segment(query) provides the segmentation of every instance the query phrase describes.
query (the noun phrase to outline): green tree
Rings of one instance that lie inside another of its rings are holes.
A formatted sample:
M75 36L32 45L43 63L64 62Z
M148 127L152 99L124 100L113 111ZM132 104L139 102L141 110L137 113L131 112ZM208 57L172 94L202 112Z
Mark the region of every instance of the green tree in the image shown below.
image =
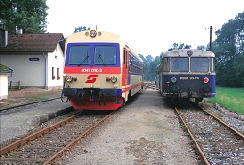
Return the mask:
M159 63L160 65L160 59L159 61L160 57L158 56L156 56L156 57L150 64L149 74L148 72L149 75L148 76L150 81L155 81L156 75L156 67Z
M203 45L198 45L197 48L199 50L206 50L206 47Z
M243 66L244 62L244 52L243 52L239 54L234 58L233 64L235 72L236 79L234 80L237 81L238 86L240 85L241 87L241 84L244 88L244 64Z
M23 33L44 33L45 31L47 21L46 20L48 6L46 4L46 0L1 0L0 3L1 8L0 13L0 18L1 22L5 24L6 27L9 32L9 34L15 34L16 32L16 27L22 29L23 29Z
M90 26L89 28L86 28L86 26L80 26L76 28L76 26L74 32L74 33L79 32L86 30L90 30Z
M139 56L143 61L144 64L146 60L142 54L138 54Z
M213 47L213 52L215 53L216 57L216 83L219 85L234 87L244 86L243 85L243 79L239 76L243 76L243 74L244 66L242 62L243 58L244 43L243 38L244 40L244 11L243 13L239 13L235 18L230 20L226 23L222 25L221 29L220 29L215 32L217 36L217 39L212 43Z
M172 44L172 48L168 49L168 51L170 51L180 49L190 49L191 47L191 45L185 44L187 45L183 44L185 43L179 44L175 42L175 43Z
M143 60L144 66L144 80L147 81L155 81L156 73L156 67L160 62L160 56L156 56L155 58L150 55L146 56L146 58L141 54L139 54L139 57Z

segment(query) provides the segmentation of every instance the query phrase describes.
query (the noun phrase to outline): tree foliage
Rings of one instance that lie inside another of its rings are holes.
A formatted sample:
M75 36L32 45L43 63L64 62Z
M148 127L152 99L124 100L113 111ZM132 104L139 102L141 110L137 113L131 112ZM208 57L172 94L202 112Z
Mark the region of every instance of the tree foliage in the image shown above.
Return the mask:
M215 32L217 36L217 38L213 43L213 50L211 50L215 53L216 57L216 83L219 85L227 86L232 87L237 87L244 86L244 64L243 66L244 58L244 11L243 13L239 13L235 18L230 20L226 23L222 25L221 29L220 29Z
M175 43L172 44L172 48L168 49L168 51L170 51L180 49L190 49L191 47L191 45L185 44L187 45L183 44L185 43L179 44L175 42Z
M212 50L216 56L215 68L216 66L216 81L217 85L232 87L244 87L244 12L238 14L235 18L230 20L226 23L222 25L221 29L216 31L217 38L212 44ZM156 66L160 63L160 56L158 56L154 59L151 55L146 56L146 59L143 55L139 54L144 62L144 81L154 81L155 79ZM191 45L186 44L179 44L175 42L172 44L172 48L168 49L170 51L174 50L187 48L191 48ZM202 45L198 46L197 49L202 50L209 50L209 43L206 47Z
M203 45L198 45L197 48L199 50L206 50L206 47Z
M90 26L88 29L86 26L80 26L76 28L76 26L74 32L74 33L79 32L86 30L90 30Z
M1 0L0 3L1 8L0 13L0 18L1 22L5 24L6 27L10 34L15 34L16 32L16 27L22 29L23 29L23 33L44 33L45 31L47 21L46 20L48 6L46 4L46 0Z
M156 73L156 67L160 62L160 58L161 57L157 56L155 58L150 55L147 55L145 58L143 55L139 54L139 57L143 60L144 64L144 80L147 81L155 81Z

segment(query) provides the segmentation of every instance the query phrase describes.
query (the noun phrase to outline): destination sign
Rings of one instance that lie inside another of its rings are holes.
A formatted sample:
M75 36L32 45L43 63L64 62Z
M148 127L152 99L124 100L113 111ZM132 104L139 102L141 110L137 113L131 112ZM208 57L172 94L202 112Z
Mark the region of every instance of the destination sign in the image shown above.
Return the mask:
M180 77L180 80L198 80L200 78L198 77Z

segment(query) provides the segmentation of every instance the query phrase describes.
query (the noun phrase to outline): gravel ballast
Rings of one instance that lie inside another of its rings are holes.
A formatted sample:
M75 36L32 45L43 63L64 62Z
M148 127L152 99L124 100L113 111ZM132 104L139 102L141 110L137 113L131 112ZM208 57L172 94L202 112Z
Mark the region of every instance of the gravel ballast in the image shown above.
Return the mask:
M176 164L181 165L190 164L199 164L198 157L195 153L191 143L186 133L185 134L178 119L166 101L161 96L157 90L150 89L140 92L136 97L132 97L133 101L128 103L123 107L119 109L100 126L76 145L65 155L63 160L57 160L56 164L123 164L131 164L136 165L143 164L162 164L167 165ZM26 134L28 131L39 127L40 123L45 122L44 125L49 125L45 121L62 113L67 107L71 107L69 103L63 103L59 100L55 100L46 103L42 102L10 110L0 112L1 126L1 142ZM243 115L239 115L227 110L219 105L206 103L200 104L211 111L232 126L237 129L243 131ZM26 89L11 94L10 101L26 102L22 98L29 99L30 95ZM31 89L32 92L39 97L52 98L56 98L60 95L60 91L54 91L50 94L45 93L40 95L36 89ZM56 118L50 121L55 122Z
M64 160L56 161L62 164L76 165L81 164L92 164L107 165L109 164L132 165L142 164L173 165L194 165L198 164L196 155L187 136L183 131L179 123L178 119L173 110L164 103L158 92L149 89L137 95L132 102L121 108L103 124L73 148L70 151L64 158Z

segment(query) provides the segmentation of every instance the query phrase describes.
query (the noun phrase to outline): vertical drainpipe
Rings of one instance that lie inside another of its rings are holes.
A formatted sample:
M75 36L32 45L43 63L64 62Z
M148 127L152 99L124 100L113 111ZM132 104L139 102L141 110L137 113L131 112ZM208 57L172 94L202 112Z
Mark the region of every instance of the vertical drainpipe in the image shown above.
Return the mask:
M44 51L42 55L43 56L45 61L44 68L45 68L44 75L45 79L44 77L44 89L47 89L47 60L44 54Z

